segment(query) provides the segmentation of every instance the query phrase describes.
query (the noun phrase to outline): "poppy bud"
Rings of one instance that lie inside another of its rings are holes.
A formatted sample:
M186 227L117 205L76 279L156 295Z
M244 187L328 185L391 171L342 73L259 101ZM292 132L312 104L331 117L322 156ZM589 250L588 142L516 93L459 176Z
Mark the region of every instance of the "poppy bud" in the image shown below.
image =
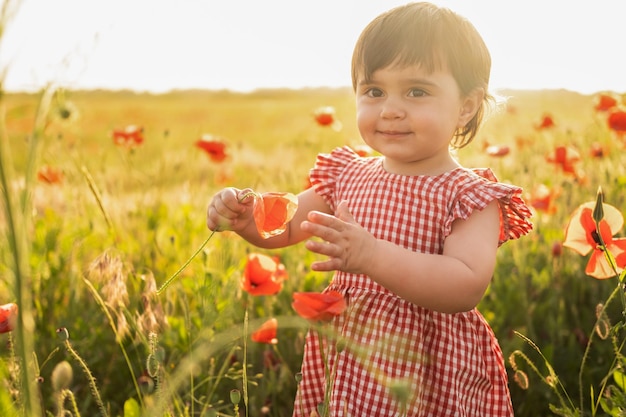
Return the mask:
M65 361L60 361L55 367L52 372L51 377L51 381L54 392L59 392L65 389L68 389L73 379L73 370L69 362Z
M146 374L142 374L137 380L137 382L141 391L144 395L148 395L153 393L155 385L153 378Z
M389 389L393 397L402 404L407 404L411 393L411 385L410 380L406 379L397 379L399 380L392 381L389 387Z
M598 188L596 203L593 212L593 216L592 216L595 222L598 223L604 218L603 201L603 193L601 187Z
M56 331L59 337L62 341L66 341L69 340L69 334L68 330L64 327L60 327L62 328L58 328Z
M341 338L337 341L336 345L336 349L337 353L341 353L346 347L347 346L347 342L345 338Z
M235 389L234 389L230 391L230 399L232 404L239 404L239 403L241 399L241 394L239 390Z

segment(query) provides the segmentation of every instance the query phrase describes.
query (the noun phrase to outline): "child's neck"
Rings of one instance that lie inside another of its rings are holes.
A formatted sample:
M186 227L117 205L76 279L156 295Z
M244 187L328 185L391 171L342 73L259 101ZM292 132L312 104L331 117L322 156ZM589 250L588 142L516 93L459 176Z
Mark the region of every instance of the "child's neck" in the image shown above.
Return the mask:
M424 160L411 161L407 162L403 161L399 161L383 156L383 167L387 172L398 175L411 176L436 176L455 169L462 166L453 158L451 156L440 161Z

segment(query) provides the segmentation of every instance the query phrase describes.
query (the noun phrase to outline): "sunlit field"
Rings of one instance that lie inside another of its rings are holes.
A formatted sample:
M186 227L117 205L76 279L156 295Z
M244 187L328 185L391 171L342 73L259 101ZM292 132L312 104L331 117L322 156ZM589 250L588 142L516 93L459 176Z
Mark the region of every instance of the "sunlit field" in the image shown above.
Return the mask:
M214 193L225 186L296 193L308 186L308 174L317 154L347 144L367 155L356 129L353 92L349 89L263 90L247 94L193 91L156 95L106 91L3 95L1 236L0 243L0 306L15 303L19 311L0 315L0 416L291 416L306 331L312 326L291 308L294 292L322 292L332 275L309 270L315 257L301 245L275 251L259 250L230 232L212 234L205 226L205 207ZM492 283L479 308L495 332L504 353L516 416L585 415L621 415L626 409L626 378L620 371L624 339L623 299L617 277L599 280L584 272L590 258L562 245L570 216L581 204L595 201L600 186L606 203L626 214L626 128L625 97L611 94L586 96L566 91L504 91L507 100L487 120L472 144L458 151L458 159L466 167L491 167L500 180L524 187L526 201L532 206L534 230L526 237L502 245ZM241 288L250 253L276 257L287 273L276 295L253 295ZM276 335L271 324L262 335L257 332L271 317L276 319ZM623 222L610 232L616 239L624 236Z

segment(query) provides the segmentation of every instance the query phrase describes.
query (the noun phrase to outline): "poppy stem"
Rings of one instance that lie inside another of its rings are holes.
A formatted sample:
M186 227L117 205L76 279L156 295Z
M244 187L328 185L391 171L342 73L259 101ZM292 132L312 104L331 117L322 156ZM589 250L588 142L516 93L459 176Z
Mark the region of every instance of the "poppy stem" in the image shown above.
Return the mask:
M210 240L216 232L216 230L214 230L187 261L156 291L156 295L160 295L172 282L191 262L202 250Z
M241 195L238 195L238 202L241 203L249 197L252 196L256 198L258 195L259 194L253 191L249 191Z

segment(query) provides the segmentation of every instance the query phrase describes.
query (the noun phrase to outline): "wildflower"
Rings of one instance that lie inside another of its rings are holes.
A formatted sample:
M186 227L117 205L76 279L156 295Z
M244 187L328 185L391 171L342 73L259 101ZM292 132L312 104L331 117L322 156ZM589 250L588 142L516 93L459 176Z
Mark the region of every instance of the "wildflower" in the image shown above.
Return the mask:
M615 110L609 114L607 121L610 129L614 131L619 134L626 134L626 111L622 110Z
M589 152L590 156L594 157L595 158L602 158L608 154L608 152L605 147L601 144L597 142L593 142L590 147L590 151Z
M544 184L540 184L533 187L533 188L529 198L529 203L535 210L545 212L551 214L556 213L556 206L554 202L555 198L560 194L560 190L556 189L552 189Z
M307 292L297 292L293 294L293 299L292 306L299 316L305 319L316 322L327 322L340 315L346 308L346 302L342 294L336 291L330 291L325 293Z
M555 123L553 119L550 115L546 114L542 118L541 122L537 125L534 127L538 130L543 130L551 128L555 126Z
M259 329L251 334L251 339L256 342L260 343L273 344L278 344L277 335L277 327L278 323L275 318L271 318L261 325Z
M63 179L63 175L61 171L55 168L51 167L47 165L43 165L37 172L37 179L42 182L49 184L60 184Z
M516 136L514 140L515 140L515 144L518 149L521 149L530 146L532 146L534 142L532 138L523 136Z
M328 126L332 125L335 120L335 109L330 106L324 106L316 109L314 113L314 117L317 123L322 126Z
M560 257L562 254L562 250L563 246L562 242L561 242L558 241L553 243L551 252L553 257Z
M332 128L336 131L341 131L342 125L340 121L336 119L335 114L335 109L330 106L323 106L316 109L313 116L316 122L321 126L327 126Z
M143 127L132 125L130 125L123 129L117 129L113 131L113 138L114 144L131 149L137 146L142 144L144 140L143 133Z
M251 193L242 195L239 200L243 200L250 195L254 196L253 215L256 226L260 236L266 239L281 234L286 230L287 224L293 217L297 208L297 197L291 193L277 192L271 192L262 194Z
M225 151L226 145L223 141L219 140L213 136L208 134L204 134L200 139L195 142L195 146L204 151L213 162L221 162L225 160L227 156Z
M18 308L17 304L13 303L8 303L0 306L0 333L6 333L11 331L15 328L17 317L18 312Z
M599 112L605 112L611 109L617 105L617 100L612 96L608 94L599 94L596 98L596 103L594 109Z
M605 203L600 203L603 211L603 218L599 220L597 229L593 214L597 201L585 203L578 207L571 216L565 232L565 239L563 246L571 248L583 256L592 252L586 268L586 274L599 279L611 278L616 275L616 271L614 271L606 258L604 251L608 251L615 257L618 269L617 273L626 266L626 238L613 238L613 235L621 229L624 223L623 216L617 208ZM605 246L601 246L602 241Z
M243 290L254 296L265 295L272 295L278 293L282 288L283 282L288 276L284 266L279 262L278 258L256 253L248 254L247 264L246 262L243 276L242 287Z
M575 149L571 147L565 146L557 146L552 153L547 155L546 158L547 161L561 167L565 173L577 175L577 170L575 164L581 160L579 152Z

